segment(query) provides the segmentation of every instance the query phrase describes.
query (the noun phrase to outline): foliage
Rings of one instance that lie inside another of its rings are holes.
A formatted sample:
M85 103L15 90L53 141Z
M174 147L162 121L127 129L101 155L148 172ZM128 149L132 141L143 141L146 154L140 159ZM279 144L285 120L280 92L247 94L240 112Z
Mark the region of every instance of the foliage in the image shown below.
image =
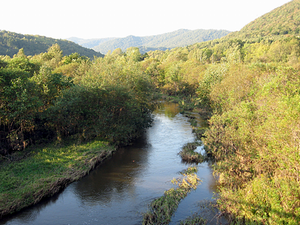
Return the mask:
M279 67L272 74L261 71L254 76L250 74L243 77L244 81L239 88L242 92L236 89L236 85L231 76L226 77L220 84L215 87L217 91L226 88L226 93L234 93L230 97L222 96L224 92L218 91L213 99L222 106L222 111L214 115L210 121L210 128L205 134L206 138L204 139L207 149L217 160L215 171L220 174L221 194L220 203L224 210L231 212L235 217L257 222L270 224L277 223L298 223L300 216L299 211L300 203L299 199L300 193L299 184L300 158L298 153L299 143L299 103L300 96L298 91L300 86L299 72L290 68ZM248 73L247 69L240 69L239 74Z
M205 71L204 78L200 81L199 86L197 90L198 104L202 107L208 107L210 108L212 106L209 106L211 101L210 100L210 95L213 86L221 82L227 71L226 64L219 64L215 65L212 65L208 68Z
M18 54L14 55L15 56L11 59L9 59L9 63L6 66L6 68L11 69L19 69L27 72L30 73L31 76L38 72L40 68L39 69L39 65L34 63L30 62L29 58L24 54L24 52L23 48L19 50Z
M76 86L67 90L63 93L62 97L58 98L54 105L47 110L46 117L53 126L57 133L57 137L67 136L76 134L80 135L80 138L89 139L93 137L100 136L105 138L114 144L127 143L138 136L139 136L141 130L148 127L152 120L148 110L140 107L141 106L136 100L134 95L123 88L119 87L113 87L104 89L94 88L86 88Z
M37 87L29 78L30 74L22 70L14 69L14 70L3 68L0 71L0 120L1 136L0 153L7 153L9 149L19 150L24 148L29 144L25 137L25 132L30 132L34 130L34 120L41 105L41 103L37 95Z
M47 52L28 58L21 49L14 58L6 57L2 59L6 67L0 69L1 84L1 118L0 122L1 132L1 154L7 154L17 150L22 150L29 144L55 138L60 141L64 138L75 135L79 140L90 139L101 136L116 145L129 143L133 139L139 136L142 130L150 126L152 120L151 115L152 105L151 101L152 83L149 77L141 71L139 63L141 55L136 48L129 49L125 54L113 54L104 58L96 58L92 63L88 58L75 53L64 57L59 45L55 44L49 48Z

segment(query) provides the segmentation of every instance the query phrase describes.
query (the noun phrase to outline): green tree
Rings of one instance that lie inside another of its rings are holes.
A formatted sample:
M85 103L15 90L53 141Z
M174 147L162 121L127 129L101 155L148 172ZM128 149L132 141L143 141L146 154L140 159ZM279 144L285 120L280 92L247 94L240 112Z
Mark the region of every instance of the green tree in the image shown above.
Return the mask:
M28 58L18 54L17 56L16 56L8 62L6 67L10 69L19 69L30 73L31 76L38 72L39 70L40 69L38 64L31 63Z
M53 73L51 68L47 67L48 66L42 66L39 73L34 75L30 80L34 81L39 88L39 94L40 98L43 102L43 105L44 109L47 109L49 105L52 105L54 100L61 95L62 90L67 89L73 86L72 78L67 77L59 73Z
M138 62L142 60L142 57L140 52L138 48L136 47L131 47L126 50L126 54L127 58L129 61Z
M75 53L70 54L72 55L65 56L63 57L62 62L64 64L76 63L80 63L84 61L88 61L89 59L89 58L85 56L81 56L81 55L75 52Z
M54 44L49 48L47 52L42 54L42 60L45 62L46 66L51 67L53 69L54 69L59 66L60 63L62 59L63 55L63 53L59 45L58 44Z
M34 122L37 113L42 104L37 94L37 88L34 82L31 82L29 78L30 74L24 71L15 69L14 70L8 69L0 69L0 126L1 130L5 133L5 141L1 144L2 149L18 150L22 150L28 145L30 138L26 138L24 134L31 132L35 129L35 122Z

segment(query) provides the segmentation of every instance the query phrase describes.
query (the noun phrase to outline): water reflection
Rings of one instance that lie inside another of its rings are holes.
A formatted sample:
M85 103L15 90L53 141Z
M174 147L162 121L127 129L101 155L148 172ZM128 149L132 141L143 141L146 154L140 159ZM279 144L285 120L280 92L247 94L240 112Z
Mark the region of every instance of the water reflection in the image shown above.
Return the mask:
M149 203L154 199L163 195L164 191L172 187L171 180L175 177L180 177L179 172L187 168L189 166L182 163L178 153L186 142L192 142L195 138L187 118L180 114L178 105L174 104L164 104L159 106L155 112L155 119L152 127L148 129L144 136L139 139L131 146L121 149L114 154L112 158L85 177L79 181L71 184L61 193L47 201L44 201L36 206L27 209L7 219L0 221L0 224L119 224L141 224L142 218L142 213L146 211ZM196 191L191 193L181 204L175 217L174 222L191 214L189 210L193 210L194 203L201 199L211 199L213 193L214 183L209 165L205 163L200 165L198 175L203 181L203 182Z
M180 110L177 104L173 103L168 103L162 102L158 104L157 103L157 108L154 113L159 114L163 114L169 118L174 118L180 111Z
M113 157L109 162L107 162L95 171L91 172L89 176L83 178L81 181L74 184L75 192L76 196L88 204L99 204L106 203L110 202L112 198L116 195L122 195L123 192L133 192L134 186L137 178L139 174L143 172L147 163L147 155L148 151L136 147L141 144L139 142L143 143L145 141L143 139L139 139L137 145L131 146L131 149L129 150L125 148L119 150Z

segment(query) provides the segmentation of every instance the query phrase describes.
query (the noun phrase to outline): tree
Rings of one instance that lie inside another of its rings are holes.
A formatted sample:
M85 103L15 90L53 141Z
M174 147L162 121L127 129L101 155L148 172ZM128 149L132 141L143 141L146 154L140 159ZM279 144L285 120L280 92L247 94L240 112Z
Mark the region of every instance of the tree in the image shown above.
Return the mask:
M88 61L89 59L88 57L84 56L82 56L76 52L74 53L73 53L70 55L66 56L62 59L62 63L65 64L75 63L75 62L77 63L81 63L83 61Z
M0 127L1 131L5 133L5 139L1 145L0 150L1 152L1 147L5 149L20 150L24 149L27 145L29 141L29 138L25 139L25 134L34 130L35 128L35 123L34 121L39 108L42 106L42 103L38 97L37 92L37 87L34 82L30 81L30 74L26 71L14 69L0 69Z
M138 62L142 60L142 58L141 54L139 50L139 48L135 47L131 47L127 49L126 52L127 59L130 61Z
M20 49L17 55L13 55L15 56L10 60L9 60L7 64L7 68L12 69L19 69L30 73L31 76L33 76L33 74L38 72L40 68L38 64L31 63L27 57L24 53L23 49Z
M58 44L53 44L48 50L46 54L45 52L42 56L43 61L44 61L47 66L53 68L51 69L55 69L60 63L62 59L63 55L63 53Z
M115 49L112 53L112 55L122 55L123 54L123 50L122 52L121 48L119 48Z

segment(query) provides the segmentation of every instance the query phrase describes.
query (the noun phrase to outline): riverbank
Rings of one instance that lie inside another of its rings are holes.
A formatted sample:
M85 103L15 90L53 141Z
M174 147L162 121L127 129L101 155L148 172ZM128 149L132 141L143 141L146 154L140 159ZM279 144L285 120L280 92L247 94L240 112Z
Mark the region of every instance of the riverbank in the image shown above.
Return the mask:
M0 218L6 215L11 214L31 205L36 204L44 198L51 196L63 189L69 184L83 177L109 157L110 157L115 150L115 147L111 146L106 142L94 140L88 143L80 144L70 143L58 144L49 144L42 146L34 146L29 148L24 151L16 153L8 158L0 158Z

